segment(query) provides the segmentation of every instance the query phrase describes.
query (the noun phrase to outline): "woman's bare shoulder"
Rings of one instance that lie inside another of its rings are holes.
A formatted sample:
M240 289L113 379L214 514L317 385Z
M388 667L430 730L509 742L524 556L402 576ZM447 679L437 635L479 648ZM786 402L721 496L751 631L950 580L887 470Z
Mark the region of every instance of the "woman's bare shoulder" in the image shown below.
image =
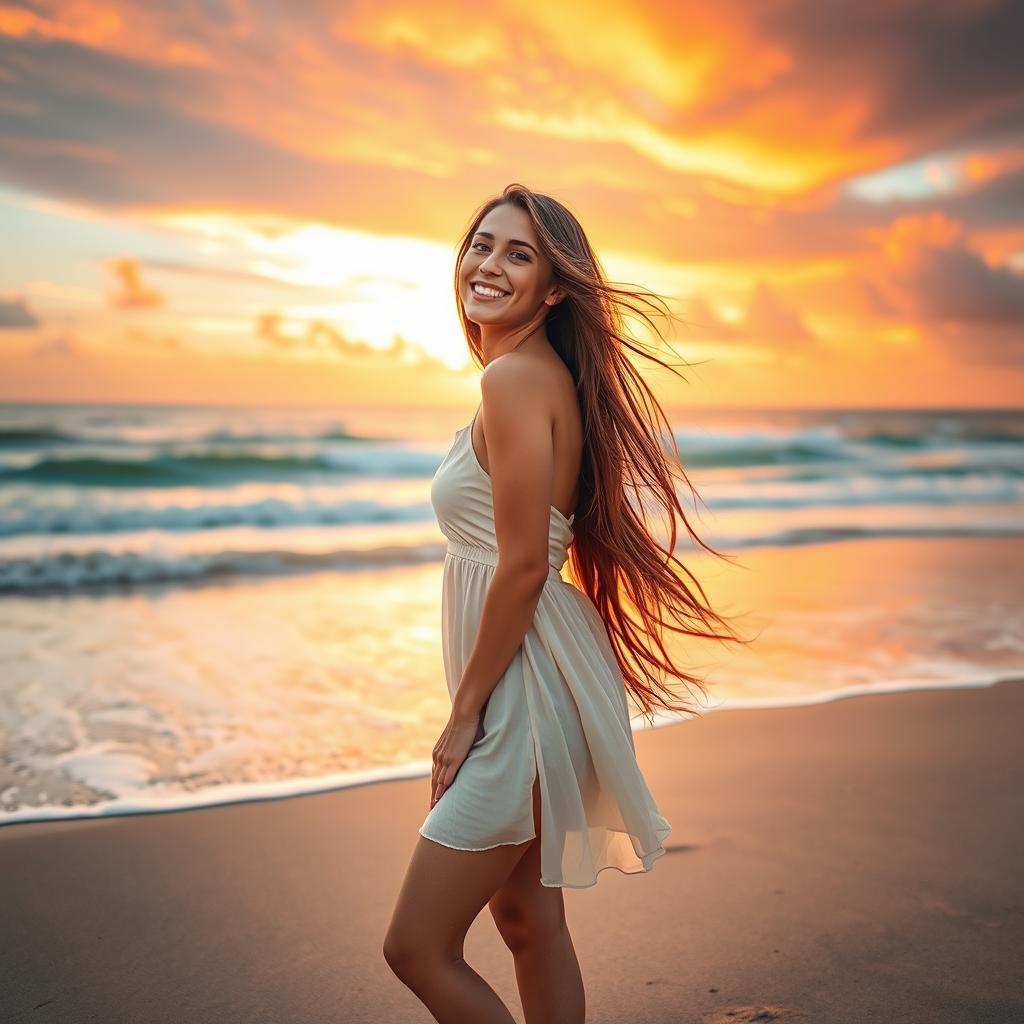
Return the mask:
M568 367L556 356L541 355L531 352L509 352L498 357L485 367L480 379L481 392L484 402L490 395L501 401L503 397L513 400L525 394L546 399L542 404L546 406L553 419L559 419L566 404L568 393L575 402L575 385Z

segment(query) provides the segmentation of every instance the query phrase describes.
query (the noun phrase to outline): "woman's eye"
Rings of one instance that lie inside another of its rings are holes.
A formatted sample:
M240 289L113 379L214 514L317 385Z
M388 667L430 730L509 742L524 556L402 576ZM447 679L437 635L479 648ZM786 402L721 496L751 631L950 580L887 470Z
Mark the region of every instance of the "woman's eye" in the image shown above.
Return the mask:
M510 255L515 255L522 256L524 262L530 262L530 258L526 253L519 251L513 251ZM486 248L486 243L480 242L473 244L471 248L475 250L482 246Z

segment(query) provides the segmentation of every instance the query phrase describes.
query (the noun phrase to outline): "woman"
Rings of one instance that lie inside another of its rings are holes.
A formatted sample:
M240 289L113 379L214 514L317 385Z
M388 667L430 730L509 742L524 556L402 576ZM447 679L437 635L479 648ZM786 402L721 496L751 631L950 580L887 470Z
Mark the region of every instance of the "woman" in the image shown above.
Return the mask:
M481 373L481 403L471 423L459 430L431 484L431 502L448 543L442 582L443 658L453 711L434 749L430 804L383 944L386 962L439 1021L466 1024L514 1021L496 993L462 958L464 937L485 903L512 954L526 1021L583 1022L586 1010L581 974L565 918L562 887L589 887L606 867L629 873L650 870L672 828L658 812L636 762L626 689L648 714L655 706L689 713L652 674L668 673L704 691L702 681L673 664L657 638L659 656L641 642L674 616L676 633L735 640L724 619L690 592L627 499L626 475L637 494L644 485L688 526L673 483L673 468L687 479L638 412L641 395L661 410L623 350L640 351L621 328L621 309L641 314L638 293L609 286L578 222L562 203L514 184L477 211L459 249L455 281L464 331ZM559 575L572 547L573 586ZM619 591L640 617L631 617ZM677 540L673 516L670 551Z

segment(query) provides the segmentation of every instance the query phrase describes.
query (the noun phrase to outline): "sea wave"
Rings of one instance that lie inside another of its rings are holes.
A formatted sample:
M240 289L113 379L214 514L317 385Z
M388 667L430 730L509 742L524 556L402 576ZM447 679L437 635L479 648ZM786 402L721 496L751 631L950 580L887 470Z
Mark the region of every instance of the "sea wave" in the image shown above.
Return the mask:
M150 487L213 486L246 480L305 479L342 476L423 476L437 467L437 456L407 449L378 447L370 451L324 451L306 454L239 449L227 451L197 451L128 458L45 456L30 464L0 468L0 484L20 482L113 487Z
M0 447L32 447L57 444L74 445L132 446L138 442L129 435L101 430L80 430L56 428L45 424L0 428ZM339 427L305 432L259 432L235 431L218 429L199 433L190 440L198 444L230 444L234 445L285 444L297 442L325 442L372 441L373 437L347 431ZM151 443L174 443L180 440L174 433L168 432L147 437Z
M272 497L246 502L207 501L199 504L171 504L165 505L118 503L113 505L87 501L78 495L78 500L44 503L25 496L15 504L0 505L0 537L52 535L57 536L128 533L154 530L173 533L252 527L270 530L303 526L345 526L424 522L431 516L431 509L427 500L406 506L349 497L318 501L303 497L294 500Z
M64 550L11 558L0 558L0 594L37 595L136 587L152 584L200 582L239 576L268 576L326 571L351 571L413 565L442 560L447 545L443 542L412 544L399 543L366 549L338 548L319 551L297 551L285 549L227 550L197 553L142 550L111 551L99 548L81 551ZM704 540L715 548L733 550L763 546L789 547L868 538L1006 537L1024 536L1024 523L991 520L969 524L956 523L927 525L880 524L873 526L812 526L776 529L745 536L717 536L711 531L704 532Z
M164 488L160 495L122 488L103 492L94 490L29 488L0 497L0 538L39 535L119 534L151 530L173 533L251 527L275 530L299 526L341 526L429 522L432 512L424 489L420 501L409 501L407 496L388 501L386 489L365 496L349 490L348 483L336 483L319 488L281 488L249 500L228 488L208 490L199 501ZM823 471L781 471L737 484L709 479L701 483L700 492L708 506L719 512L820 508L869 508L895 505L927 507L1024 502L1024 470L1018 467L919 467L900 471L859 469L841 474Z
M1015 457L1014 448L1024 444L1024 434L1011 430L994 430L948 434L875 432L859 434L834 427L804 427L784 432L729 430L716 434L690 429L675 431L673 435L683 467L712 468L799 467L823 463L835 465L837 472L848 471L851 464L882 465L916 454L931 456L944 452L968 465L988 457L996 464L1005 465Z
M445 543L426 543L417 545L399 544L367 549L344 549L304 552L282 549L222 551L203 553L162 553L151 551L110 551L99 549L80 552L62 551L29 557L0 559L0 594L49 594L131 587L150 584L199 582L228 577L281 575L330 570L337 571L374 569L439 561L444 555Z

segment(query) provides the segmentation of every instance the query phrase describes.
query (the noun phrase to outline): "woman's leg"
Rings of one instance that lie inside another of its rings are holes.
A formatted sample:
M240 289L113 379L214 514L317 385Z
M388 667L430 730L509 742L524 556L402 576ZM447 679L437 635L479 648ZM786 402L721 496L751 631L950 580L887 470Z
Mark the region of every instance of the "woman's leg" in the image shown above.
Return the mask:
M540 794L536 779L533 792L535 822L537 836L488 904L500 933L513 954L518 985L527 1024L583 1024L585 1017L585 993L579 965L566 923L562 888L543 886L540 881Z
M394 972L420 999L438 1022L445 1024L514 1024L514 1018L494 991L463 959L463 944L470 925L522 857L527 844L505 845L482 851L454 850L420 836L413 852L384 943L383 955Z

